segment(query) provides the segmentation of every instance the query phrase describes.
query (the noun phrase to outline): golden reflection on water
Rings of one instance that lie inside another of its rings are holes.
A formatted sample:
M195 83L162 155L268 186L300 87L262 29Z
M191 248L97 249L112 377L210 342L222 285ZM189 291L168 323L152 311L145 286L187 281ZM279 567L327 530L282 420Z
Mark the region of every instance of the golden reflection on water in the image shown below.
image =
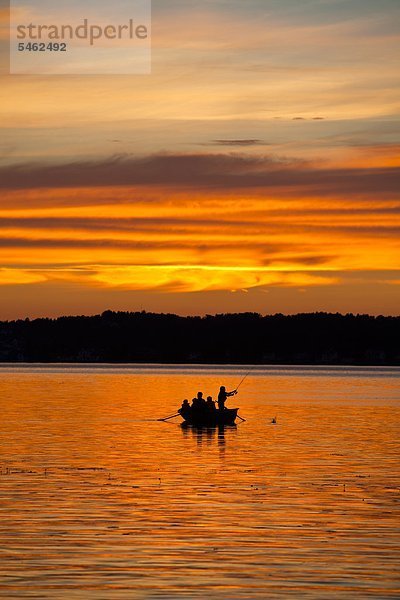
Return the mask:
M0 467L0 594L5 597L70 598L260 598L289 597L318 598L347 597L398 598L400 469L399 460L400 418L399 369L274 369L253 371L229 406L238 405L247 422L223 429L199 430L181 427L178 420L160 423L153 419L173 414L183 398L194 396L198 389L216 396L219 385L235 388L243 374L241 369L67 368L1 368L0 373L0 396L2 401Z

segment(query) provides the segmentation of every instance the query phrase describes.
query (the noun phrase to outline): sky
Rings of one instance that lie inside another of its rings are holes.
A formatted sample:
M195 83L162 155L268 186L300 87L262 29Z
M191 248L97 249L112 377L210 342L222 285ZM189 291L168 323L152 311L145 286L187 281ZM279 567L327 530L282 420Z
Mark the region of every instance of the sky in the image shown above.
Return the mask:
M205 0L154 0L152 7L152 75L44 76L8 75L3 65L0 81L0 319L97 313L106 310L145 310L191 314L246 311L289 313L323 311L381 314L400 314L400 212L399 59L400 3L396 0ZM0 48L4 59L7 55L7 11L1 10Z

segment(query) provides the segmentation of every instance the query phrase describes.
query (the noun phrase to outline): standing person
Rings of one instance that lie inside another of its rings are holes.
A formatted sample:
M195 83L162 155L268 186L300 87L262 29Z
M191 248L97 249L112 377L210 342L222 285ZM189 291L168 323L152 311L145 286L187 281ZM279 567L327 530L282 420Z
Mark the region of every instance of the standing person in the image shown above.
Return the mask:
M218 396L218 408L223 411L225 408L225 404L227 397L229 397L233 396L237 394L237 390L234 390L230 392L227 392L225 386L221 386L220 389Z

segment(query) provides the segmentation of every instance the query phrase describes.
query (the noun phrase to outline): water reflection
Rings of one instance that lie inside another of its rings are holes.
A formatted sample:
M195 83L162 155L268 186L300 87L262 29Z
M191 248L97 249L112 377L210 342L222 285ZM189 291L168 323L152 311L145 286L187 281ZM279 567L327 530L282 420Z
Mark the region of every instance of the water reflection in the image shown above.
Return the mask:
M146 598L261 600L268 598L398 598L398 561L400 554L398 527L400 480L400 371L369 370L368 375L338 369L316 373L299 368L246 378L237 402L247 422L233 427L199 429L155 420L174 413L191 388L217 391L222 380L233 389L238 382L237 370L189 369L174 371L110 367L53 370L48 366L44 372L28 368L0 373L1 418L0 423L0 588L6 598L96 598L142 600ZM277 414L277 426L270 423Z
M200 447L203 443L207 445L211 445L216 442L218 446L225 446L227 439L237 433L237 425L222 425L215 427L195 427L183 422L180 426L183 433L183 437L187 439L195 440Z

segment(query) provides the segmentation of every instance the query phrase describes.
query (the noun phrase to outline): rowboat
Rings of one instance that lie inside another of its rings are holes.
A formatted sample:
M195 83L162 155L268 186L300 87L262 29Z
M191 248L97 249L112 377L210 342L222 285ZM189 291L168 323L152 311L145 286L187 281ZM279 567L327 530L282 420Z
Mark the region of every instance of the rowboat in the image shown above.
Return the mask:
M219 410L195 410L191 407L184 410L181 409L179 412L185 423L197 427L214 427L228 425L234 425L239 408Z

